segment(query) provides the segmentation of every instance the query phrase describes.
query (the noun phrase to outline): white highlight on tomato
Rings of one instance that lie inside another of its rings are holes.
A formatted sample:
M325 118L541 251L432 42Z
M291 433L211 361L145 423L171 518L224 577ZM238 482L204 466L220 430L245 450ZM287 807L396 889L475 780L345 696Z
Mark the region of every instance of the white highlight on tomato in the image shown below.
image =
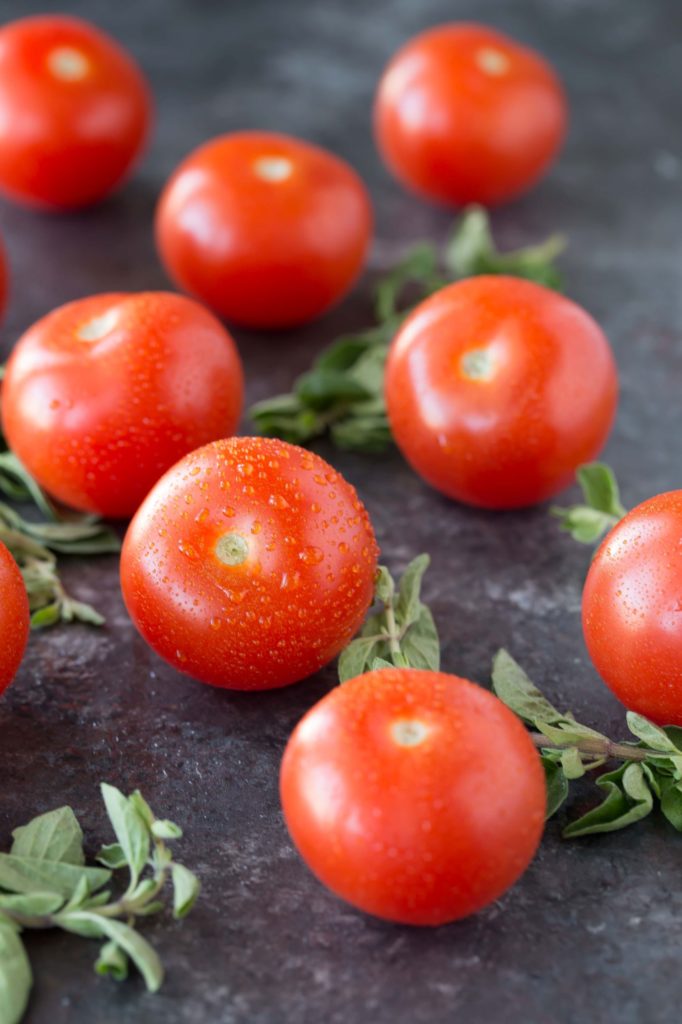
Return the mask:
M275 183L283 181L290 177L293 171L293 162L286 157L272 156L259 158L253 165L255 174L264 181Z
M117 308L111 308L104 313L84 323L77 329L75 333L78 340L86 342L92 342L101 340L117 326L119 313Z
M476 56L476 61L480 69L485 73L492 76L502 76L508 71L510 64L509 58L500 50L490 47L486 47L477 51Z
M428 737L430 730L426 724L416 719L402 719L394 722L391 726L391 734L394 741L399 745L405 747L414 747L419 745Z
M52 50L48 56L47 62L50 71L55 77L65 81L78 81L82 79L88 74L90 67L90 62L82 52L72 47L64 46Z

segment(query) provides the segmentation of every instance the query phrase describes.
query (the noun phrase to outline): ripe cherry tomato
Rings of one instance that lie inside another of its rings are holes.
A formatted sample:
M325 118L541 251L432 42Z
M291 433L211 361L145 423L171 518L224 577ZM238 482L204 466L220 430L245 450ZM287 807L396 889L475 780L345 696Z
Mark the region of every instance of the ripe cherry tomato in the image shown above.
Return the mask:
M210 313L194 301L173 293L102 294L66 304L41 319L21 337L8 363L2 397L3 426L8 443L39 483L54 497L71 507L111 517L130 517L154 483L178 459L201 444L235 432L242 406L243 382L240 359L231 336Z
M582 606L583 628L588 650L597 670L607 685L628 708L662 724L682 725L682 489L653 497L631 511L606 537L593 560L584 589Z
M21 574L15 561L5 546L0 542L0 694L2 694L14 677L20 665L28 641L30 616L28 597Z
M134 623L155 651L178 669L214 686L250 690L280 687L306 678L334 658L359 628L372 599L378 552L369 518L353 487L318 455L269 437L220 440L188 455L162 478L141 506L126 535L121 564L123 596Z
M567 109L563 90L551 67L536 53L488 27L474 24L447 24L429 30L409 41L393 58L380 81L375 107L375 130L378 146L389 168L404 185L432 199L454 204L477 202L492 206L527 190L544 174L561 146L566 132Z
M286 822L294 842L309 867L330 890L364 911L399 923L436 926L472 914L500 896L525 871L539 844L545 815L546 791L540 760L521 722L491 693L459 677L418 670L387 669L359 676L328 693L300 722L287 745L281 771L281 795Z
M111 38L85 21L65 15L39 15L8 23L0 31L0 189L13 198L32 205L56 209L77 208L97 202L119 184L137 157L147 137L151 113L150 93L144 78L130 55Z
M362 268L370 238L372 219L369 199L364 185L348 164L321 148L284 135L261 132L242 132L215 138L192 153L177 169L163 192L157 212L156 229L159 252L169 274L177 284L205 301L225 318L251 327L282 328L304 323L322 314L348 291Z
M592 459L604 445L613 420L617 401L617 375L610 347L599 327L584 310L561 295L533 283L510 277L480 276L450 285L420 304L403 325L391 347L386 370L386 396L391 427L402 453L425 480L452 498L485 508L512 508L532 505L553 495L572 482L577 465Z

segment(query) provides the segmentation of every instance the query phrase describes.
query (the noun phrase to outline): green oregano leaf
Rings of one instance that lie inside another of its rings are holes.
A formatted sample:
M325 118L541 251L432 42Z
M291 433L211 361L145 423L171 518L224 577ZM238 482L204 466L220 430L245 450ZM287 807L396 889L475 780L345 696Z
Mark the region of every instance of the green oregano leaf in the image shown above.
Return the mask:
M564 717L545 697L539 689L534 685L521 667L506 650L500 649L494 657L492 672L492 680L494 693L519 717L529 724L540 723L552 723L561 721Z
M118 842L126 858L130 871L132 884L135 884L147 861L150 849L150 836L148 827L133 803L116 788L103 782L100 787L107 812Z
M339 658L338 665L339 680L342 683L364 673L373 659L373 653L379 645L379 641L371 637L364 637L360 636L349 644L342 652Z
M14 840L11 849L11 854L20 857L24 856L52 861L59 861L76 865L83 865L85 861L83 849L83 833L72 809L65 806L40 815L24 826L16 828L12 834Z
M564 837L571 838L623 829L647 816L653 810L653 796L640 764L626 763L615 771L602 775L597 781L597 785L604 789L607 795L602 803L579 819L569 824L564 830Z
M560 528L569 533L580 543L593 544L611 529L627 512L621 502L617 480L611 468L606 464L595 462L578 467L577 478L582 490L584 503L564 508L556 506L549 511L559 519Z
M546 819L551 818L566 800L569 792L569 786L561 764L543 755L541 760L545 775L547 794L547 800Z
M128 958L125 952L113 941L108 941L102 947L99 955L94 967L96 973L103 976L110 976L119 981L125 980L128 975Z
M423 577L430 564L430 556L422 553L409 563L400 580L395 611L397 622L402 626L407 626L414 622L418 619L422 605L420 599Z
M430 609L421 603L418 610L417 617L406 629L400 643L401 652L410 668L440 671L440 642L437 628Z
M86 878L89 890L92 893L107 883L111 875L110 871L100 868L93 868L42 859L0 853L0 888L16 893L51 892L70 898L82 877Z
M179 919L185 917L195 904L200 892L200 881L194 873L182 865L174 862L171 866L171 870L174 892L174 900L173 909L174 917Z
M17 928L0 913L0 1024L19 1024L26 1009L32 984L32 973L22 940Z

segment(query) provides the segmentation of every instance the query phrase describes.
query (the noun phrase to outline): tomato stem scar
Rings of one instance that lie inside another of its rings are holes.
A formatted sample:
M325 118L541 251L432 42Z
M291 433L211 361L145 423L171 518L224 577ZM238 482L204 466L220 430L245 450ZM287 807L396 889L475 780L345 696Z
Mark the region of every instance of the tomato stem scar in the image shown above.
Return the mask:
M501 76L505 74L509 68L509 58L501 51L491 47L486 47L479 50L476 55L476 61L480 69L487 74L494 76Z
M257 159L253 166L257 176L263 180L269 182L277 182L285 180L290 177L293 169L291 161L285 157L274 156L266 157L268 156Z
M473 349L463 354L459 363L463 375L473 380L481 380L485 381L489 380L493 377L495 369L495 360L491 352L487 349Z
M47 63L50 71L55 77L65 81L77 81L82 79L87 75L89 68L89 62L82 52L72 47L64 46L56 48L49 54Z
M112 308L102 314L91 319L80 325L76 330L75 335L78 340L86 342L92 342L100 340L108 334L116 326L118 319L118 309Z
M215 548L215 553L218 559L226 565L235 566L243 564L248 559L249 549L247 541L240 535L235 533L231 533L220 537L217 542Z
M391 734L394 740L398 745L406 747L412 747L420 745L426 738L430 730L422 721L405 719L394 722L391 727Z

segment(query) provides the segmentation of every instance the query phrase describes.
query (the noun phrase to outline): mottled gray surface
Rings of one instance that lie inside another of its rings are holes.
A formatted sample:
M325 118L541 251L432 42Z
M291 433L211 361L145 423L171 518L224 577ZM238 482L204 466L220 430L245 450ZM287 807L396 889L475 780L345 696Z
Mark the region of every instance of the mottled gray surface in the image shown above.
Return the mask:
M162 664L135 634L121 605L114 558L69 569L73 589L107 608L107 630L61 629L34 636L20 676L0 706L0 845L14 824L62 802L74 804L94 845L105 827L95 784L103 777L123 787L140 786L155 807L186 825L188 857L204 879L205 897L187 923L151 922L148 931L170 970L162 993L150 998L137 980L118 987L91 974L94 945L57 934L29 938L37 981L27 1024L319 1024L440 1024L568 1024L577 1021L655 1024L676 1020L682 992L679 957L682 934L682 838L654 819L624 834L567 843L559 839L560 822L550 824L538 857L519 886L477 918L438 930L409 930L369 920L338 902L314 881L292 850L278 812L277 769L286 738L302 712L334 682L333 668L285 692L253 696L223 694L184 679ZM532 195L494 215L501 242L511 245L562 228L571 238L565 265L569 292L601 321L614 345L623 375L620 415L607 455L619 470L628 504L680 483L682 412L682 215L679 198L682 169L682 6L678 0L370 0L214 0L142 0L136 4L75 0L67 8L96 20L130 46L151 78L159 107L158 129L145 164L124 191L97 210L70 217L39 216L4 204L0 211L13 271L13 298L2 332L4 350L36 318L65 300L94 292L167 286L154 254L150 226L155 196L174 164L200 141L226 129L258 126L289 131L326 144L352 161L371 186L378 216L371 272L344 307L306 330L270 338L238 332L252 400L286 387L317 349L343 328L362 327L368 318L370 277L414 238L446 236L451 217L403 194L382 171L369 135L369 103L380 68L397 45L416 30L447 18L477 16L546 51L567 83L572 109L571 137L558 167ZM426 587L443 635L445 668L485 681L494 648L506 644L558 701L601 728L622 731L622 713L587 663L579 628L580 587L590 556L560 535L544 510L503 516L475 513L431 494L394 454L385 460L333 456L369 506L387 562L397 569L422 549L438 555ZM4 1L1 19L53 5Z

